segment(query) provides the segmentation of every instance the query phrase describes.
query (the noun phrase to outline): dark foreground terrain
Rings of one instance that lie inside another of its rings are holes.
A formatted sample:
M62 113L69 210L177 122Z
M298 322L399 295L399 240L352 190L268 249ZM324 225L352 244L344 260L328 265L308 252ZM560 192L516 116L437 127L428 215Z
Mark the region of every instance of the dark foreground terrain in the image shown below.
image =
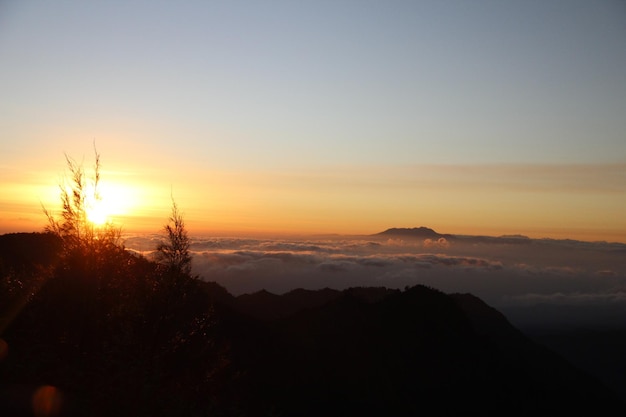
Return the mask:
M395 291L382 288L354 288L342 291L327 289L317 291L295 290L281 296L263 292L234 297L217 284L209 283L149 261L115 246L61 255L60 242L47 234L0 235L0 415L5 416L174 416L320 416L340 416L574 415L626 416L626 406L612 391L556 354L522 335L501 314L470 294L446 294L422 285Z

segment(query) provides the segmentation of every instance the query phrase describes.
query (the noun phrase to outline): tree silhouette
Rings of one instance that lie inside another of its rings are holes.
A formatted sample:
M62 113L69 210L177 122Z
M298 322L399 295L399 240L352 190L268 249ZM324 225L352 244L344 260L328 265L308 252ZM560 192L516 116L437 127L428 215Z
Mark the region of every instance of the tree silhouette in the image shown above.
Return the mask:
M172 209L168 224L164 225L164 229L167 234L167 241L161 242L157 247L157 259L171 270L186 275L191 274L191 256L189 252L190 242L182 214L179 210L177 205L172 197Z

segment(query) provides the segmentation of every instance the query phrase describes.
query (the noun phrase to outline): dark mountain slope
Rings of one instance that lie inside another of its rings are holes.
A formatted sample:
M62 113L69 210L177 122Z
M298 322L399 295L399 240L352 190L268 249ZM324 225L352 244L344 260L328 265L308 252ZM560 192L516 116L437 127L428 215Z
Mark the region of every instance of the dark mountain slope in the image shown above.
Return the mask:
M409 416L427 413L431 415L466 415L474 413L481 415L620 415L626 410L621 402L596 381L572 367L559 357L526 338L509 324L502 315L472 296L449 296L429 288L418 286L402 292L394 290L378 301L367 301L355 295L354 291L344 291L324 305L304 309L284 318L256 325L253 331L248 327L244 334L232 334L231 370L241 377L230 386L245 407L244 414L263 414L273 411L281 415L384 415Z
M34 388L46 385L58 387L67 400L63 415L140 416L264 416L341 416L570 415L626 416L625 406L611 392L546 349L530 341L508 323L502 315L472 295L448 295L420 285L403 291L380 288L354 288L343 291L327 289L318 291L296 290L280 296L264 292L235 298L218 284L201 282L189 276L170 275L162 267L117 248L111 251L94 267L87 268L78 257L56 264L55 257L20 261L14 265L31 268L29 273L16 271L15 266L3 270L0 300L0 317L4 350L0 356L0 415L32 415L30 399ZM21 247L16 256L45 244L46 235L37 235L35 242ZM40 284L37 292L31 291L22 278ZM22 301L18 310L11 307L14 300ZM39 272L37 264L44 265L44 275Z
M61 240L55 235L47 233L11 233L9 234L0 235L0 266L6 269L11 268L20 271L33 271L39 266L48 266L56 262L61 249Z
M276 295L263 290L257 292L252 294L244 294L237 297L232 304L234 309L243 314L257 319L266 320L273 320L290 316L305 309L316 308L320 307L341 296L344 292L327 288L319 290L315 290L295 289L283 295ZM381 287L380 288L368 287L357 287L344 291L364 301L369 302L380 301L388 295L396 291Z

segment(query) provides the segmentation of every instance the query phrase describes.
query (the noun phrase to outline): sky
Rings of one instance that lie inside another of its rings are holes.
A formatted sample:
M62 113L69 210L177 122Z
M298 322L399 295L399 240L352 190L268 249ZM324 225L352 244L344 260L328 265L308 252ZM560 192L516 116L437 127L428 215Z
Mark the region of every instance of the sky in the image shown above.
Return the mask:
M158 231L167 220L174 196L192 234L218 235L293 234L371 234L393 227L429 226L442 233L499 235L504 234L626 242L626 4L622 1L323 1L57 1L0 1L0 233L41 230L47 222L41 207L57 210L67 154L91 169L94 142L102 160L102 196L111 220L127 231Z

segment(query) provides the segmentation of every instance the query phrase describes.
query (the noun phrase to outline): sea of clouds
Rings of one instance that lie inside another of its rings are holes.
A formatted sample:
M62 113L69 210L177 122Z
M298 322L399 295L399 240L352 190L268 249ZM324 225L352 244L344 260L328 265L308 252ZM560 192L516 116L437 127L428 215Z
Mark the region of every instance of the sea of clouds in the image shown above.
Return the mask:
M293 239L231 238L192 238L193 272L203 280L218 282L234 295L257 292L262 289L279 294L298 288L313 289L328 288L341 289L358 286L380 286L397 289L420 284L432 287L447 293L472 293L501 311L514 323L520 325L542 325L603 326L626 325L626 245L617 243L572 241L568 240L494 239L484 240L468 238L430 240L392 239L375 236L328 237ZM162 236L128 236L125 245L150 257Z

